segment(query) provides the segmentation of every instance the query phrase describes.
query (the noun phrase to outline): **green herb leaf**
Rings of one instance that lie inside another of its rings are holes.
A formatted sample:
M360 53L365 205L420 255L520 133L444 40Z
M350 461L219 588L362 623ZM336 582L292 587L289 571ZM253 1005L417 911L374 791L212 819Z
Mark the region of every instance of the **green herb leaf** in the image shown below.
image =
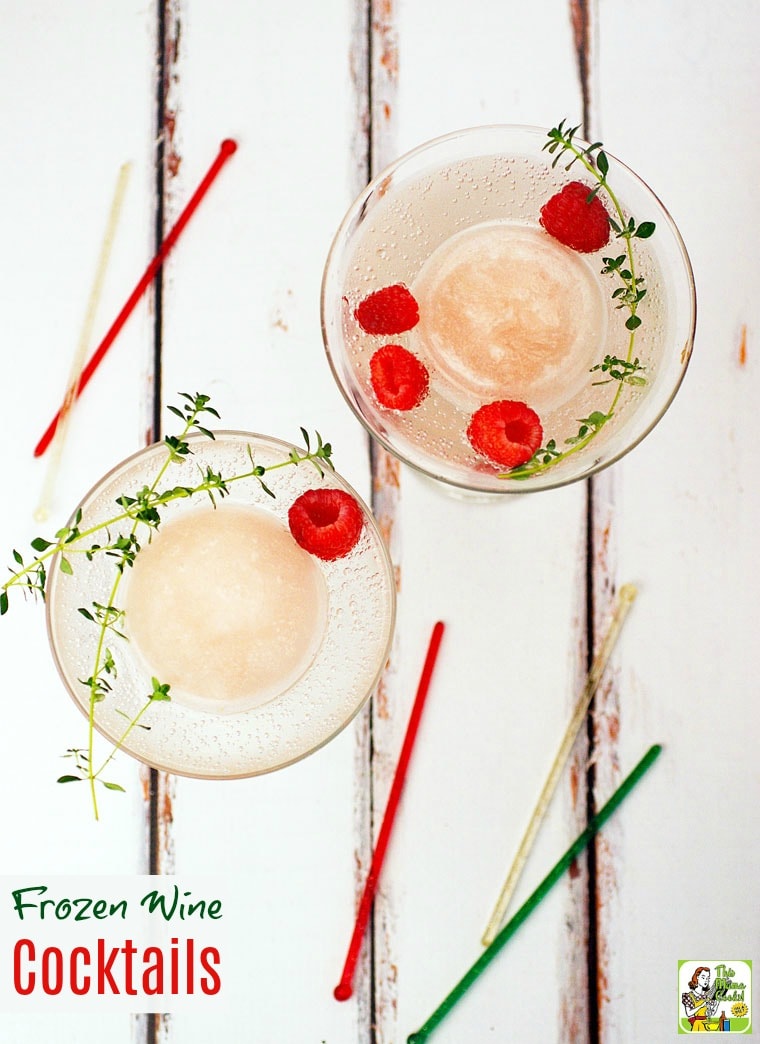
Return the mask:
M636 238L643 239L651 237L655 230L656 226L654 222L648 221L644 221L639 225L634 234Z
M88 747L92 746L95 708L106 699L113 699L118 683L118 646L107 644L108 637L128 640L121 628L124 611L114 604L124 568L133 566L143 544L144 529L148 530L148 542L161 523L163 508L175 501L208 494L214 504L228 494L231 482L257 481L268 496L276 496L263 479L270 470L309 461L322 473L322 463L332 467L332 447L316 432L316 449L306 429L301 428L306 451L293 450L288 459L266 466L255 464L251 446L246 446L251 468L229 475L199 466L200 477L196 485L176 484L158 488L167 469L186 460L193 452L187 437L192 433L214 440L215 434L198 420L203 414L219 418L207 395L180 393L180 406L168 406L167 411L182 422L181 431L164 439L166 454L152 483L115 499L119 514L95 526L88 526L86 538L79 529L83 512L78 508L73 522L57 531L54 542L38 536L30 544L37 557L28 565L24 565L23 556L14 549L12 556L17 569L0 591L0 616L9 610L9 586L19 586L45 599L46 563L63 549L67 553L58 557L61 573L72 574L73 553L82 553L89 562L102 554L112 561L116 574L106 603L93 601L89 607L78 607L79 614L99 631L91 677L77 680L86 690L90 708ZM61 775L59 782L89 782L96 818L98 811L94 781L101 783L106 789L123 792L123 786L101 778L103 772L132 729L151 730L139 720L151 703L171 701L170 685L153 678L151 692L133 717L116 707L112 710L126 721L122 736L98 769L83 748L69 748L64 756L73 760L77 774Z
M153 690L148 698L152 701L171 701L171 696L169 695L170 685L160 683L156 677L152 677L151 681Z

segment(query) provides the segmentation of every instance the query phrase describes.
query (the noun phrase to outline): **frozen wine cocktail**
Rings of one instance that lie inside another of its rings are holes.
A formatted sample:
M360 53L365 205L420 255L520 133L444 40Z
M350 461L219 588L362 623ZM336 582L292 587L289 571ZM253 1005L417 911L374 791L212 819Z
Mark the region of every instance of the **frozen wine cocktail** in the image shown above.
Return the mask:
M510 493L550 487L585 477L619 458L653 427L676 392L691 353L695 318L694 288L688 257L673 222L655 196L635 174L596 144L577 140L576 129L560 125L549 132L524 127L492 126L460 131L418 147L381 173L353 204L334 239L321 287L323 335L332 370L349 404L371 433L391 452L432 477L467 489Z
M350 721L374 689L387 658L394 621L396 587L387 551L368 510L354 491L333 470L330 445L302 430L303 447L247 432L209 431L204 414L216 415L206 396L186 396L177 414L183 422L180 432L133 455L100 480L53 539L35 538L29 560L14 550L14 570L0 593L0 611L7 612L15 588L45 596L50 643L63 682L89 721L88 744L66 751L70 766L60 782L88 782L96 809L100 785L116 790L108 767L114 751L122 749L154 767L197 777L226 778L255 775L287 765L323 745ZM93 740L97 730L111 742L110 752L98 756Z

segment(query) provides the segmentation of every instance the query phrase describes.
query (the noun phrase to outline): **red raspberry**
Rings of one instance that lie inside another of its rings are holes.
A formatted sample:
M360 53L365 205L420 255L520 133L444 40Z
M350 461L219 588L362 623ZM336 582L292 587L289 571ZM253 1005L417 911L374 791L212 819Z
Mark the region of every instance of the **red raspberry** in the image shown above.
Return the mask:
M420 404L427 394L429 385L429 377L428 370L418 358L402 346L395 344L386 344L375 352L370 361L370 373L372 386L378 401L381 405L391 409L404 411L410 410Z
M404 284L394 284L374 292L360 302L355 311L355 316L362 329L368 334L393 335L412 329L420 319L417 301Z
M481 406L471 417L467 430L467 436L473 448L494 463L508 467L515 467L529 460L540 446L543 438L543 429L538 415L524 403L517 401L501 400Z
M363 515L360 506L350 494L338 489L324 488L308 490L299 496L289 509L288 520L291 533L298 544L305 550L319 558L328 561L346 556L358 542L363 525Z
M547 232L566 246L583 253L595 252L605 246L610 238L610 227L608 213L597 194L589 204L588 197L592 189L581 182L576 181L568 184L551 198L541 209L540 222Z

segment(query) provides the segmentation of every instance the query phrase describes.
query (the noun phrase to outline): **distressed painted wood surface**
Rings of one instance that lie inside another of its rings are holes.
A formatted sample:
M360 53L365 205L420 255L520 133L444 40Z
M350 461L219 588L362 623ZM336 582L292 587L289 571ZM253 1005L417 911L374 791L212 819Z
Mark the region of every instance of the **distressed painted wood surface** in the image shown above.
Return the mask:
M40 611L25 606L3 618L0 634L5 701L0 872L228 874L247 885L246 999L222 1016L0 1018L0 1039L25 1044L60 1040L192 1044L219 1039L270 1044L402 1044L480 952L479 936L551 760L619 583L637 582L640 597L524 875L517 901L526 895L650 742L667 748L651 777L433 1038L442 1044L667 1041L676 1033L676 961L701 954L751 959L759 928L755 905L734 882L756 880L760 849L751 832L757 800L757 527L760 499L753 476L757 309L752 260L759 214L755 181L760 149L751 131L758 77L752 43L759 29L756 5L740 0L727 19L694 4L621 3L434 4L427 0L331 0L319 5L172 2L117 10L83 0L77 14L44 0L22 8L5 4L2 105L5 265L0 292L6 423L2 547L28 544L45 467L30 452L61 396L78 332L118 166L132 160L130 187L97 324L103 332L226 136L240 147L75 412L51 520L58 523L97 476L169 424L164 407L180 391L208 391L227 425L295 439L302 423L331 438L341 472L371 501L391 546L399 587L398 628L387 672L368 711L324 750L284 772L255 780L211 784L147 772L124 757L118 769L128 795L115 797L96 826L85 804L54 783L64 748L81 743L83 722L62 691L49 658ZM581 121L656 188L681 228L695 266L700 314L694 362L672 410L637 451L593 482L495 505L453 499L370 446L333 384L320 346L319 287L325 255L344 210L371 173L419 142L457 127L492 122L551 124L564 116ZM332 998L432 624L439 617L448 629L351 1003Z
M759 313L748 259L753 256L760 206L753 185L760 147L746 135L760 78L746 40L758 32L758 10L750 3L734 4L730 21L717 28L706 13L695 19L687 4L673 4L663 25L659 5L645 3L633 25L624 3L601 3L595 28L600 41L592 107L594 127L665 199L690 249L697 287L698 330L692 366L679 398L654 434L615 470L614 554L619 574L641 583L640 603L625 636L616 695L597 720L601 778L612 781L653 733L659 735L669 754L652 783L652 803L638 802L611 829L601 848L600 938L605 942L598 981L602 1040L636 1040L668 1022L674 1007L668 975L677 958L705 950L755 953L760 932L753 883L758 877L760 850L746 830L757 804L758 711L755 700L758 654L753 622L758 619L758 488L752 477L750 418L760 376L755 355ZM617 56L625 47L637 56L636 113L624 122L617 117L630 96L622 83ZM710 144L682 140L682 130L709 112L715 135ZM653 969L653 947L659 971L630 989L637 968ZM719 205L710 202L718 178L724 181Z
M47 464L32 459L32 450L62 398L83 320L119 169L125 161L133 165L96 324L96 336L104 334L149 258L153 247L154 179L154 136L152 132L154 20L127 8L109 10L95 2L82 2L76 14L56 4L3 5L0 124L3 143L2 185L4 254L0 295L4 407L2 544L4 556L13 546L25 550L33 536L62 526L77 501L103 472L144 442L150 418L153 321L150 299L137 309L112 355L73 415L47 524L34 522ZM115 777L129 789L122 806L97 825L85 802L54 782L67 767L61 756L68 747L86 745L86 723L63 690L48 651L42 606L20 605L3 618L0 640L3 680L2 838L0 873L146 872L146 821L136 764L122 762ZM0 1038L17 1043L80 1038L125 1044L133 1038L131 1020L89 1013L65 1018L0 1016Z

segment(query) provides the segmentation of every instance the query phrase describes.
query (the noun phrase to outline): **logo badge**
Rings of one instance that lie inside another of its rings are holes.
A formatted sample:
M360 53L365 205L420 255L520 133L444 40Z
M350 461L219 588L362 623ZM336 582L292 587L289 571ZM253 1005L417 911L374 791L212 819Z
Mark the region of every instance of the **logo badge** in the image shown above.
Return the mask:
M752 1034L751 987L752 962L748 960L679 960L678 965L678 1033L713 1032Z

